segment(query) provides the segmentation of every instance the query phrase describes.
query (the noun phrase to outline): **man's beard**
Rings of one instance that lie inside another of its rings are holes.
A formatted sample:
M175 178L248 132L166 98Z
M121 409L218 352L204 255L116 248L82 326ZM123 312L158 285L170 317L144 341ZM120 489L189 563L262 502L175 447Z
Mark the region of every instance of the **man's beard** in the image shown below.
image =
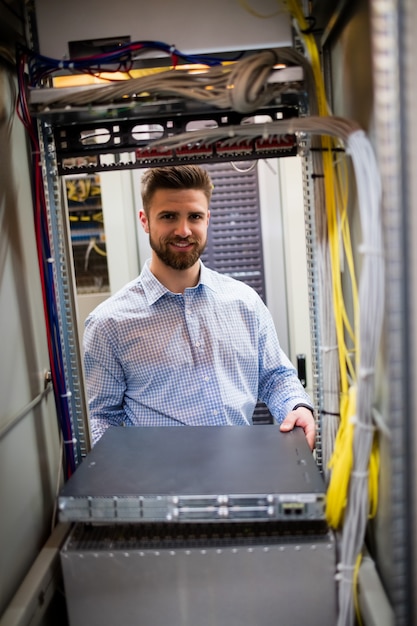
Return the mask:
M175 239L156 242L152 237L151 233L149 233L149 241L152 249L163 263L169 267L176 270L185 270L190 268L198 261L206 246L207 239L202 243L197 240L191 239L192 240ZM178 242L184 242L186 241L193 244L193 248L189 251L182 252L173 250L170 246L170 243Z

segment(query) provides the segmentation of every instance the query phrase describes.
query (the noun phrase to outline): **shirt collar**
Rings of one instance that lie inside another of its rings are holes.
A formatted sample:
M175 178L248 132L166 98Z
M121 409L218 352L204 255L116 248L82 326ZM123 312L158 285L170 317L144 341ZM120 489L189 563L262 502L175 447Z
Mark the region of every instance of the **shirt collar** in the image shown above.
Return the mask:
M158 280L152 273L149 267L150 265L150 259L148 259L143 266L140 276L140 280L144 290L145 296L149 305L153 304L163 296L172 293L164 286ZM200 277L196 288L200 285L204 285L214 291L216 291L216 286L211 272L204 265L200 259Z
M215 274L205 266L200 259L200 278L198 284L202 284L209 288L213 291L217 291L217 285L215 279Z

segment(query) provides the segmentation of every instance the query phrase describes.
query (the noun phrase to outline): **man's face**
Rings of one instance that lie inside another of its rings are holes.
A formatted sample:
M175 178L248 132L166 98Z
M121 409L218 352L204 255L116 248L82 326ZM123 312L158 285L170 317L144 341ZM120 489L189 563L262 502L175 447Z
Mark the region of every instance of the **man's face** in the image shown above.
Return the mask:
M210 213L208 209L208 202L203 192L199 190L184 190L160 189L153 195L148 217L141 210L140 219L145 231L149 234L151 248L160 260L169 267L178 270L184 270L193 266L198 260L206 245L207 239L207 231Z

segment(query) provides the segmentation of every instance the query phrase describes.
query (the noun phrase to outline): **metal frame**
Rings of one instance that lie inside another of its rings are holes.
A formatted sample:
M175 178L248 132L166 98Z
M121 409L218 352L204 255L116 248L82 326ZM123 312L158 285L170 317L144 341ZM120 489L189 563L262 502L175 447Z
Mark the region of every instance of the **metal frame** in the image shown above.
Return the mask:
M44 180L45 200L46 200L53 266L54 285L58 308L59 325L65 381L68 392L68 403L74 439L73 443L75 460L78 465L90 449L89 432L77 328L71 249L69 244L68 219L62 208L64 205L61 198L61 187L58 173L52 129L47 123L40 121L38 125L38 132Z
M174 151L147 147L151 140L145 135L151 135L154 139L166 137L186 132L188 123L213 124L226 129L231 125L244 124L246 119L255 115L269 116L271 121L299 116L299 96L291 97L288 104L281 103L262 108L248 116L230 110L208 109L200 106L191 112L185 103L173 102L169 105L163 101L159 106L145 105L137 111L136 116L127 116L115 109L100 110L96 116L86 120L84 111L69 111L66 120L65 113L52 114L48 112L38 113L41 118L48 121L53 131L57 156L58 174L87 173L123 169L133 169L176 164L215 162L228 162L232 160L248 160L289 156L295 156L297 152L297 140L293 134L271 140L252 140L230 146L227 141L195 146L185 146ZM100 142L100 136L104 137L106 141ZM149 124L149 131L144 130Z
M318 285L316 231L314 196L312 177L313 172L311 152L308 148L303 159L303 176L305 219L307 258L308 265L307 270L310 312L311 345L313 388L313 399L316 410L317 427L315 456L319 468L323 473L323 446L322 436L323 432L322 411L324 407L323 394L322 365L320 353L320 322Z

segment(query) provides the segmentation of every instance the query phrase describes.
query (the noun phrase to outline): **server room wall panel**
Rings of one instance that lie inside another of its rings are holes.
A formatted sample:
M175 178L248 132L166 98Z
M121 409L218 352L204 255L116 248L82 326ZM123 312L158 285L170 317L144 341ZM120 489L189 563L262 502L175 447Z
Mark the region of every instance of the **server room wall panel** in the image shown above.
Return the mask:
M405 78L406 84L405 99L409 140L406 145L407 157L407 164L406 171L409 193L409 218L410 222L409 239L411 253L410 262L411 275L409 288L411 296L411 308L410 317L412 324L412 340L411 349L412 361L411 374L413 382L412 386L414 390L413 407L414 428L410 435L410 442L412 465L409 469L410 476L414 477L411 488L413 493L413 537L417 537L417 490L415 477L417 476L417 430L416 373L415 356L417 352L417 329L416 325L417 313L417 253L415 243L417 239L417 179L415 175L417 163L417 85L415 79L415 59L417 59L417 40L415 36L417 29L417 11L413 2L406 3L408 10L406 22L405 42L407 51L405 69ZM416 541L414 540L412 559L412 563L414 574L414 583L417 575L417 550ZM413 623L417 624L417 601L414 606Z
M349 5L349 10L345 16L330 33L324 45L325 50L330 54L330 65L331 83L328 88L333 113L357 121L365 131L372 134L373 102L373 73L371 53L371 30L368 0L353 0Z
M35 559L50 533L59 464L60 450L53 393L49 393L31 411L24 408L44 390L44 375L49 367L41 291L36 252L27 142L23 126L14 113L15 78L3 65L0 69L0 201L0 343L1 349L0 372L0 494L1 509L0 522L0 616L4 611Z

